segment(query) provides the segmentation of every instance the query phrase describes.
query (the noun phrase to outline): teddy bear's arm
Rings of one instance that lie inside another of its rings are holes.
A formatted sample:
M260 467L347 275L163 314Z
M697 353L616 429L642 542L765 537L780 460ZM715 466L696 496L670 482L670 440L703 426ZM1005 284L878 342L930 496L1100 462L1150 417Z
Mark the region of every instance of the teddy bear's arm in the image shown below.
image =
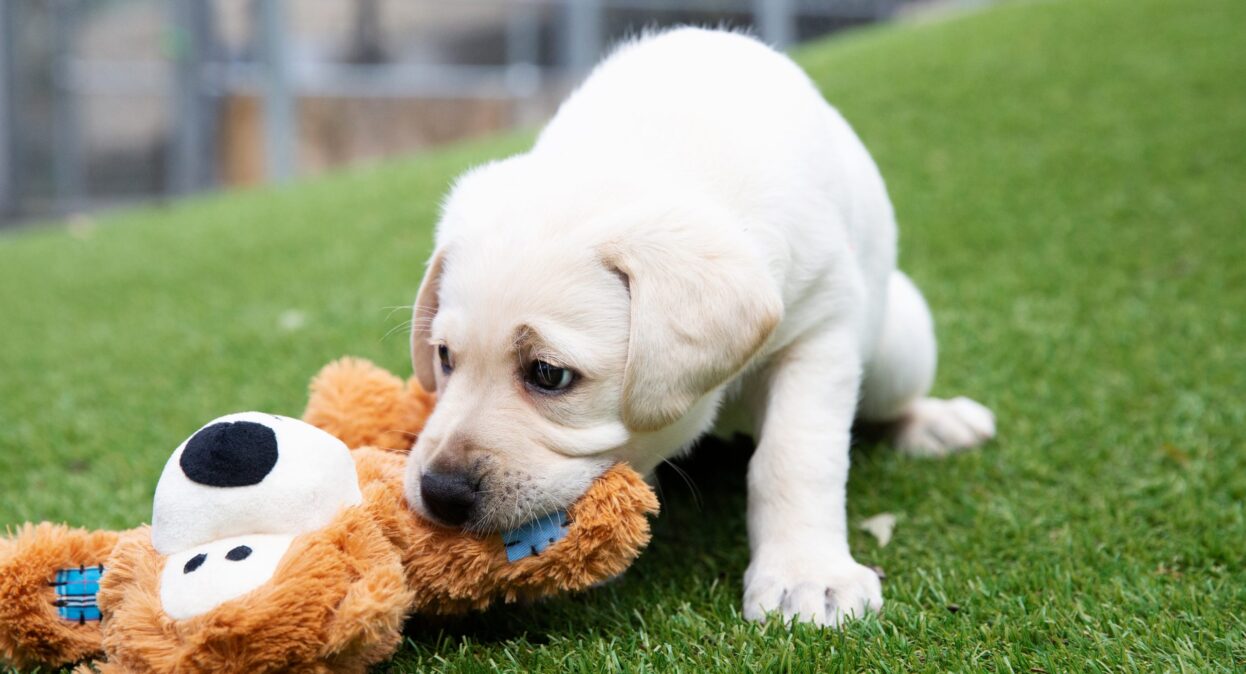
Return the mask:
M96 596L100 576L120 534L112 531L94 531L47 523L25 525L0 545L0 661L22 669L38 666L59 667L101 654L101 634Z
M649 486L631 469L619 464L603 474L554 526L535 528L518 536L474 535L430 523L408 509L402 490L403 459L390 453L366 448L354 452L362 483L369 484L365 498L374 516L402 552L410 586L414 591L412 611L426 613L453 614L483 608L497 601L511 602L538 598L562 592L581 590L621 573L637 557L650 538L648 517L658 512L658 501ZM551 538L524 555L508 554L506 541L525 543L538 530Z

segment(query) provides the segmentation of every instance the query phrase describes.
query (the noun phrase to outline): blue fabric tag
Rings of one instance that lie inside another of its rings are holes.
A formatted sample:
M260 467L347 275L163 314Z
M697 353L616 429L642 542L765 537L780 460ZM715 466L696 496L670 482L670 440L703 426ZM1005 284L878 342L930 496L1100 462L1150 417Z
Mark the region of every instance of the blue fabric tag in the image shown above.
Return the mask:
M565 512L559 511L539 518L501 535L506 550L508 562L513 563L530 556L537 556L551 545L567 535L568 520Z
M102 565L98 566L64 569L57 572L56 579L53 583L57 596L55 604L60 618L81 624L90 621L100 621L101 614L96 603L96 596L99 590L99 582L104 570Z

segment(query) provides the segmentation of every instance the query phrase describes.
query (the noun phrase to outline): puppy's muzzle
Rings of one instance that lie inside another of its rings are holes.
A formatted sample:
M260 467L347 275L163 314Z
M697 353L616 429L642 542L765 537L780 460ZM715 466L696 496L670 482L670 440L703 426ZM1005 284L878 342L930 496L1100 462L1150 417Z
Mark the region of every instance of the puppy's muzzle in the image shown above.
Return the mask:
M423 474L420 481L421 499L428 512L444 524L460 526L466 523L477 500L477 491L466 474L458 472L440 472L430 471Z

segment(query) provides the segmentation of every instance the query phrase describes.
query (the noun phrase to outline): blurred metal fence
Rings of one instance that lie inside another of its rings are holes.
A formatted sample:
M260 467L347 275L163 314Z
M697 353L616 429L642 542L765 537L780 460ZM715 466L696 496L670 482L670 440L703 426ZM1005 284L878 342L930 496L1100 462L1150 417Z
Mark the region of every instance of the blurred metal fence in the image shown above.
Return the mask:
M3 221L5 215L12 210L15 205L14 165L11 138L12 127L11 122L12 114L10 110L11 102L11 68L9 52L13 41L9 36L10 26L7 12L0 8L0 221Z
M335 0L347 7L319 28L349 36L337 55L311 54L298 46L307 14L332 4L266 0L0 0L0 221L71 214L121 201L174 197L221 185L223 133L250 153L250 137L236 130L245 114L247 100L256 102L264 179L284 181L299 173L300 101L311 99L412 99L507 102L512 122L533 123L547 112L551 101L595 62L611 42L649 27L688 22L753 28L765 41L780 47L848 25L880 20L902 0ZM402 13L410 25L425 26L422 37L387 36L393 14ZM154 138L125 145L125 134L156 128ZM126 43L130 40L160 45L137 55ZM474 17L456 24L441 19L457 11ZM429 42L448 53L428 58ZM110 17L115 29L94 29Z

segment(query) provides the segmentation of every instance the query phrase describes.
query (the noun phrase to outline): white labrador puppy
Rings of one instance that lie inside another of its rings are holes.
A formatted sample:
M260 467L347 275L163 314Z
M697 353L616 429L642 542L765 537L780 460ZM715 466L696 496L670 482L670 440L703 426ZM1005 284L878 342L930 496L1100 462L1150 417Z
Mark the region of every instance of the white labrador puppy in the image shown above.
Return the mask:
M927 397L935 373L936 344L928 308L915 286L895 268L896 231L891 204L876 166L851 128L792 61L748 36L726 32L681 28L625 44L604 61L563 105L529 152L477 168L460 178L445 203L432 258L416 302L412 346L415 372L440 401L411 455L406 492L412 506L445 523L483 530L504 529L569 505L607 465L622 459L644 473L685 450L712 427L724 401L735 401L752 414L759 443L748 469L748 524L752 560L745 575L744 616L759 620L769 613L829 626L882 605L878 575L855 561L848 548L845 497L853 416L896 423L898 446L914 454L937 455L979 444L995 434L992 413L966 398L943 400Z

